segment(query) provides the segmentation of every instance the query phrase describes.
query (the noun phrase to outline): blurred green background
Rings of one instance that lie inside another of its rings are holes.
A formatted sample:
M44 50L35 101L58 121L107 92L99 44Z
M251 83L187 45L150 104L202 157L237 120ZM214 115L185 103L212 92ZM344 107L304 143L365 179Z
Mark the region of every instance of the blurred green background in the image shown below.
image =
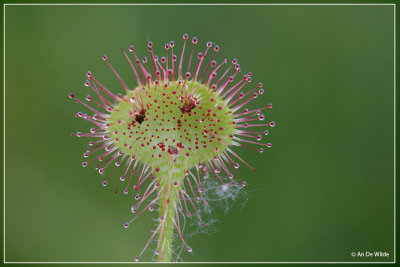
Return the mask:
M189 241L194 254L182 253L183 261L393 261L393 145L393 101L393 6L6 6L6 25L6 220L6 261L132 261L145 244L153 229L152 217L148 213L126 230L121 225L131 217L130 208L134 195L114 194L115 184L105 188L101 186L102 179L92 167L82 168L83 155L88 140L70 137L68 133L88 130L92 125L73 115L84 108L67 99L70 92L83 98L89 91L83 86L86 71L90 70L107 86L122 93L118 82L101 58L102 53L107 54L120 74L132 86L134 78L119 49L134 44L139 55L148 55L146 45L149 37L158 50L166 41L175 40L178 52L182 43L182 34L186 32L199 38L203 46L209 39L222 47L218 59L237 57L244 72L253 71L253 81L262 81L267 92L253 103L253 108L273 102L274 108L267 113L267 121L274 120L278 123L267 139L274 145L262 155L239 149L239 153L258 169L255 173L243 167L239 170L248 183L248 198L244 208L235 208L226 216L222 209L217 210L214 235L196 235ZM349 254L354 251L385 251L391 254L389 258L354 258Z

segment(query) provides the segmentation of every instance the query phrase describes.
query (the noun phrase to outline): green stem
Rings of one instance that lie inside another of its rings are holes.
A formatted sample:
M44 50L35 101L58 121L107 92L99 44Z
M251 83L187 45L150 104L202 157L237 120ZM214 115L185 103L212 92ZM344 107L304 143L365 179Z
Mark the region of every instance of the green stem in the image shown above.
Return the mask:
M174 227L175 229L173 218L174 209L172 205L176 204L177 200L177 198L172 204L170 200L169 206L168 204L165 212L166 216L163 229L163 231L161 237L160 248L159 261L164 262L171 262L173 246L173 241ZM162 208L160 211L160 216L162 216Z
M174 166L169 166L165 168L160 168L160 190L163 190L160 195L159 200L159 216L165 218L160 221L159 248L159 252L158 261L163 262L171 262L172 255L173 249L173 236L175 229L175 225L174 223L176 215L175 208L178 204L178 197L177 192L179 193L181 189L181 186L184 181L184 170L183 166L179 166L180 164L174 162ZM173 185L176 181L179 185Z

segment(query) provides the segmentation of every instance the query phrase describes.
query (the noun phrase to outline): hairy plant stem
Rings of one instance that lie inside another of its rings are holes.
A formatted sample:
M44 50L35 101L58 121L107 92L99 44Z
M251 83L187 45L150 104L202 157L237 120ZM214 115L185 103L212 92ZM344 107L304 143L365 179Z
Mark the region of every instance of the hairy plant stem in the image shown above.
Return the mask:
M178 195L184 181L184 176L185 174L183 166L177 162L174 162L160 169L160 190L162 190L159 199L160 232L159 235L159 250L158 261L163 262L171 262L173 251L173 237L175 229L175 221L176 209L179 209L178 205L179 198L183 197Z

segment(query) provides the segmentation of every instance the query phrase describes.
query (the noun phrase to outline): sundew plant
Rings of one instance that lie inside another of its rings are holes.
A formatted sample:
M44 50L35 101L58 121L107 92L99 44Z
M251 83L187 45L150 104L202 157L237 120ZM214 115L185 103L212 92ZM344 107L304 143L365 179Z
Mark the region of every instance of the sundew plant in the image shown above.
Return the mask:
M82 101L71 94L70 98L84 107L86 111L77 112L75 116L90 122L93 126L88 133L77 132L70 135L89 138L89 147L83 155L87 160L81 164L84 168L92 163L104 178L102 183L105 187L111 179L118 179L117 192L121 191L125 194L132 194L132 219L123 225L126 229L143 213L147 211L156 213L157 223L142 251L138 252L135 260L139 261L147 248L153 246L154 256L158 261L167 262L176 260L176 249L182 245L188 252L192 252L183 231L185 221L190 217L195 217L201 227L207 227L201 210L211 204L205 196L209 186L219 184L217 195L224 201L224 196L242 189L246 184L236 170L241 164L255 171L233 148L239 146L260 153L272 146L270 142L262 142L263 136L268 135L268 127L275 127L275 121L265 122L263 111L272 107L271 103L259 108L247 108L253 100L263 94L264 90L261 83L252 83L252 72L242 74L241 68L236 59L217 62L214 58L221 48L211 42L199 46L196 36L189 41L188 35L184 34L181 48L177 49L172 40L157 52L163 56L156 56L152 42L148 43L149 57L139 58L132 45L126 50L122 48L122 53L136 80L136 85L126 84L113 67L108 57L103 55L103 59L119 81L125 92L117 94L98 80L92 72L87 72L88 80L83 84L93 92Z

